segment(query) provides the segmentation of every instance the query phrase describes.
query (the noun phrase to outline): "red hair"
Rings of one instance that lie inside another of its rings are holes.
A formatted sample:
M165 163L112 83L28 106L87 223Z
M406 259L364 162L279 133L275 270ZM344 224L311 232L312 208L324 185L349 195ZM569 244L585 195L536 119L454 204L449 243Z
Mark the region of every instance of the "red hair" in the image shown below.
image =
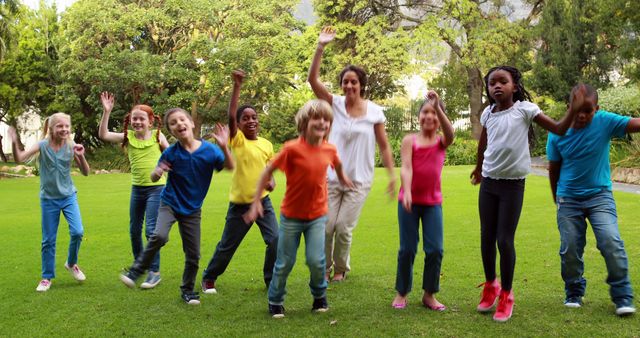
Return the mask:
M160 146L159 134L160 136L160 131L162 127L162 120L158 115L154 115L153 111L151 107L147 105L139 104L141 105L135 105L128 114L124 117L123 126L123 132L124 136L122 144L122 147L125 148L129 142L128 139L128 129L131 117L132 112L139 110L147 113L148 118L152 126L157 122L156 140Z

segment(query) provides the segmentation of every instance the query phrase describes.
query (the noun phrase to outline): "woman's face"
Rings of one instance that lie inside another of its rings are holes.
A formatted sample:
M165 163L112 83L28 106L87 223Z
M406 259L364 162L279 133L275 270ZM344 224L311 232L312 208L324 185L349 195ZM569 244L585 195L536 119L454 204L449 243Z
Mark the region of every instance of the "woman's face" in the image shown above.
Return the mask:
M357 75L354 71L348 71L342 76L341 87L343 92L346 97L360 97L361 89L361 84L359 79Z

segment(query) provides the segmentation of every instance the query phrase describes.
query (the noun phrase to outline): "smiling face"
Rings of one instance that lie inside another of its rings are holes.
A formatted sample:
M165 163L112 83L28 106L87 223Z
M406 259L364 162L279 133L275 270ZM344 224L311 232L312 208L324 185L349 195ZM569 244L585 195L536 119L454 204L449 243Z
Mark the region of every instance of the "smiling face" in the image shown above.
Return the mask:
M65 115L54 115L50 118L49 131L52 140L59 142L63 141L69 138L70 134L70 119Z
M356 72L352 71L348 71L344 73L344 74L341 80L341 87L346 98L347 97L361 97L361 84L358 76Z
M328 136L330 129L331 125L331 121L323 116L316 116L318 117L313 117L308 121L306 129L304 135L306 139L321 140Z
M167 118L167 126L171 134L175 137L180 141L184 141L189 140L193 138L193 129L195 126L190 116L182 111L178 110L171 113Z
M149 114L141 110L136 109L131 112L130 119L130 125L136 133L145 132L149 130L150 126Z
M434 107L429 103L425 103L422 107L419 114L419 122L422 132L432 132L437 131L440 125Z
M517 89L513 79L510 73L505 70L499 69L492 72L489 76L487 82L488 90L489 94L493 100L497 103L513 103L513 94Z
M253 108L247 107L240 113L240 117L238 121L238 129L240 129L247 139L253 140L257 139L259 125L258 116L257 112Z

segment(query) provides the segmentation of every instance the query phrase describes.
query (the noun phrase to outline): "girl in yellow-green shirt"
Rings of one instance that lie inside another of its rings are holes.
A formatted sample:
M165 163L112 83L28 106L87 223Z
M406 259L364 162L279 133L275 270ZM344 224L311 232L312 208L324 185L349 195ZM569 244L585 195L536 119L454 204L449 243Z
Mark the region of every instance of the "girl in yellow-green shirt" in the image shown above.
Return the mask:
M108 131L108 125L109 117L114 105L114 95L104 91L100 96L104 111L99 128L99 137L104 141L121 144L125 148L129 159L131 170L132 186L130 202L130 223L129 228L133 255L136 259L144 248L142 238L142 222L146 219L145 235L148 240L154 233L161 193L167 180L163 177L155 183L150 180L150 173L154 170L162 151L169 146L165 137L160 131L162 123L159 116L154 115L152 108L146 105L135 105L125 117L123 125L123 132L118 133ZM158 253L155 257L145 280L140 287L148 289L155 287L161 280L159 269L160 257ZM157 123L157 130L151 128Z

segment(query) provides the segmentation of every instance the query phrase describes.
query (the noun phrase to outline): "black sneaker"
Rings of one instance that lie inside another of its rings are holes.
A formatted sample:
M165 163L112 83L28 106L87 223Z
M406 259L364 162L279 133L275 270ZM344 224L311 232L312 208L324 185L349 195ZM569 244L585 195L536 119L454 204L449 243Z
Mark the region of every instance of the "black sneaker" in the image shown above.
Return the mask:
M326 297L325 297L314 299L314 301L312 307L312 312L327 312L329 309L328 303Z
M192 305L199 305L200 303L200 298L198 293L194 292L183 292L181 295L182 300L187 304Z
M136 280L137 280L139 276L134 273L130 270L124 269L120 276L120 280L128 287L131 288L135 288L136 286Z
M269 312L272 316L272 318L284 318L285 314L284 315L285 310L283 306L284 305L277 305L269 304Z

